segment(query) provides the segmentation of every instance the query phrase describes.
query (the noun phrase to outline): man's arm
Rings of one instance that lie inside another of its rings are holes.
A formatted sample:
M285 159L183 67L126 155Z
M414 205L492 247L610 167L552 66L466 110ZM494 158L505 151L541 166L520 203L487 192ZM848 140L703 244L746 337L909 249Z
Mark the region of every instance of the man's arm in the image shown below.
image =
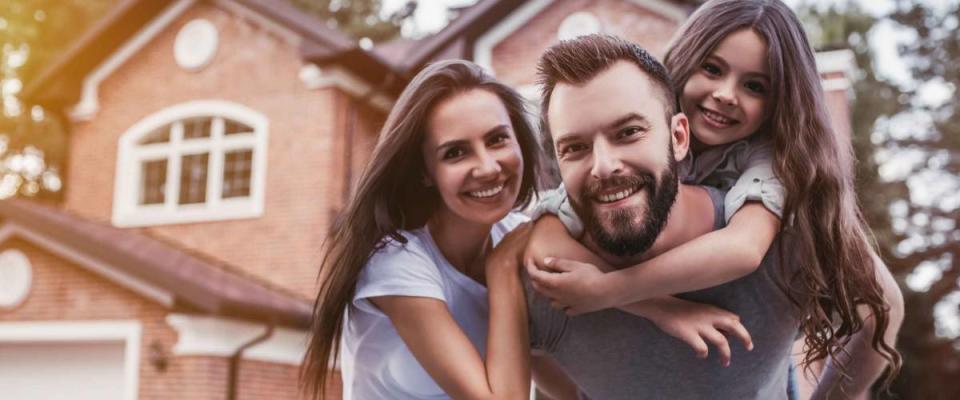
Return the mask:
M832 358L827 360L817 388L813 392L812 399L822 399L845 398L844 393L849 393L853 399L864 398L871 386L880 376L888 365L887 361L871 347L871 340L877 328L876 320L864 306L859 310L864 317L864 327L852 337L845 347L847 354L841 358ZM896 338L904 318L904 304L901 291L894 278L880 258L874 252L873 257L877 276L882 288L885 300L890 308L888 325L884 335L884 341L892 347L896 342ZM841 362L850 376L850 381L844 381L838 366Z

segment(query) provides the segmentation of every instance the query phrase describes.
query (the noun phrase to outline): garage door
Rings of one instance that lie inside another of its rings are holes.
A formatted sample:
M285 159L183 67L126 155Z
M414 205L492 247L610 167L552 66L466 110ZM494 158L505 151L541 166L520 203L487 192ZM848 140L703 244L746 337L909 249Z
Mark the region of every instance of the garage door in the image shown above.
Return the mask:
M81 342L26 342L0 343L0 396L5 400L68 399L81 400L122 400L124 393L124 341L85 341Z

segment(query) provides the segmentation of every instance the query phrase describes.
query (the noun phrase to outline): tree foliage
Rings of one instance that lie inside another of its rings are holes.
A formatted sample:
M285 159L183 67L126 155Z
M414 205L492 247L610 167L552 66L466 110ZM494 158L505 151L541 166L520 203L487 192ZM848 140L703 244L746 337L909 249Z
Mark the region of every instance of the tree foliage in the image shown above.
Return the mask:
M960 233L956 229L960 221L960 120L957 101L929 101L930 84L952 93L954 100L960 83L960 48L957 21L960 10L956 1L950 6L914 0L900 3L891 15L875 16L851 3L826 9L809 7L803 13L820 48L852 48L856 54L861 75L854 86L855 98L853 109L854 146L858 156L857 177L858 192L869 223L876 234L882 255L900 282L906 303L906 318L897 344L905 359L904 367L893 388L895 397L909 399L960 399L960 384L955 380L960 374L960 329L954 325L960 312L960 265ZM908 63L910 77L905 82L892 83L875 73L876 61L871 41L873 31L882 23L892 24L901 35L915 38L899 45L899 55ZM878 169L898 164L904 171L879 175Z

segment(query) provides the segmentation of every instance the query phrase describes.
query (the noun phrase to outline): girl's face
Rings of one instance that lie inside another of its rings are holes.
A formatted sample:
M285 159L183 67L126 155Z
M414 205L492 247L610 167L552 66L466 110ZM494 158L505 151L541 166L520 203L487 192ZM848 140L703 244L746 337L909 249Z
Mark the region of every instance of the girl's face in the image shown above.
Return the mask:
M751 29L745 28L729 34L691 75L683 89L681 100L681 108L688 117L693 135L703 144L714 145L729 143L746 137L757 131L766 118L766 99L770 85L767 61L767 46L765 41Z
M513 208L519 192L523 173L523 163L521 149L514 133L508 112L499 98L491 92L480 89L473 89L449 98L437 104L427 121L427 133L423 149L428 185L435 187L441 196L443 206L440 212L449 213L466 221L492 225L501 219Z

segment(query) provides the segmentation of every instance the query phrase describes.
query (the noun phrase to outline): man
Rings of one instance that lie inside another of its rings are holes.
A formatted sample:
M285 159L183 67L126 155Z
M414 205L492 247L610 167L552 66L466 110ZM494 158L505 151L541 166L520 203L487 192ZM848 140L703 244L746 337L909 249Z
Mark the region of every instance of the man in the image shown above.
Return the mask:
M608 36L591 35L552 47L541 61L541 76L548 82L544 98L545 132L560 161L561 176L575 211L588 228L581 243L609 264L620 268L647 259L723 225L722 194L707 188L679 184L675 166L688 152L689 133L685 116L675 113L672 90L664 67L636 45ZM733 311L753 337L754 351L731 345L733 363L724 369L717 361L697 359L686 344L662 332L647 319L610 309L570 318L528 286L527 298L532 348L554 358L591 399L669 398L773 399L786 397L790 352L802 317L778 284L791 269L776 266L780 257L776 241L755 273L723 285L677 296Z

